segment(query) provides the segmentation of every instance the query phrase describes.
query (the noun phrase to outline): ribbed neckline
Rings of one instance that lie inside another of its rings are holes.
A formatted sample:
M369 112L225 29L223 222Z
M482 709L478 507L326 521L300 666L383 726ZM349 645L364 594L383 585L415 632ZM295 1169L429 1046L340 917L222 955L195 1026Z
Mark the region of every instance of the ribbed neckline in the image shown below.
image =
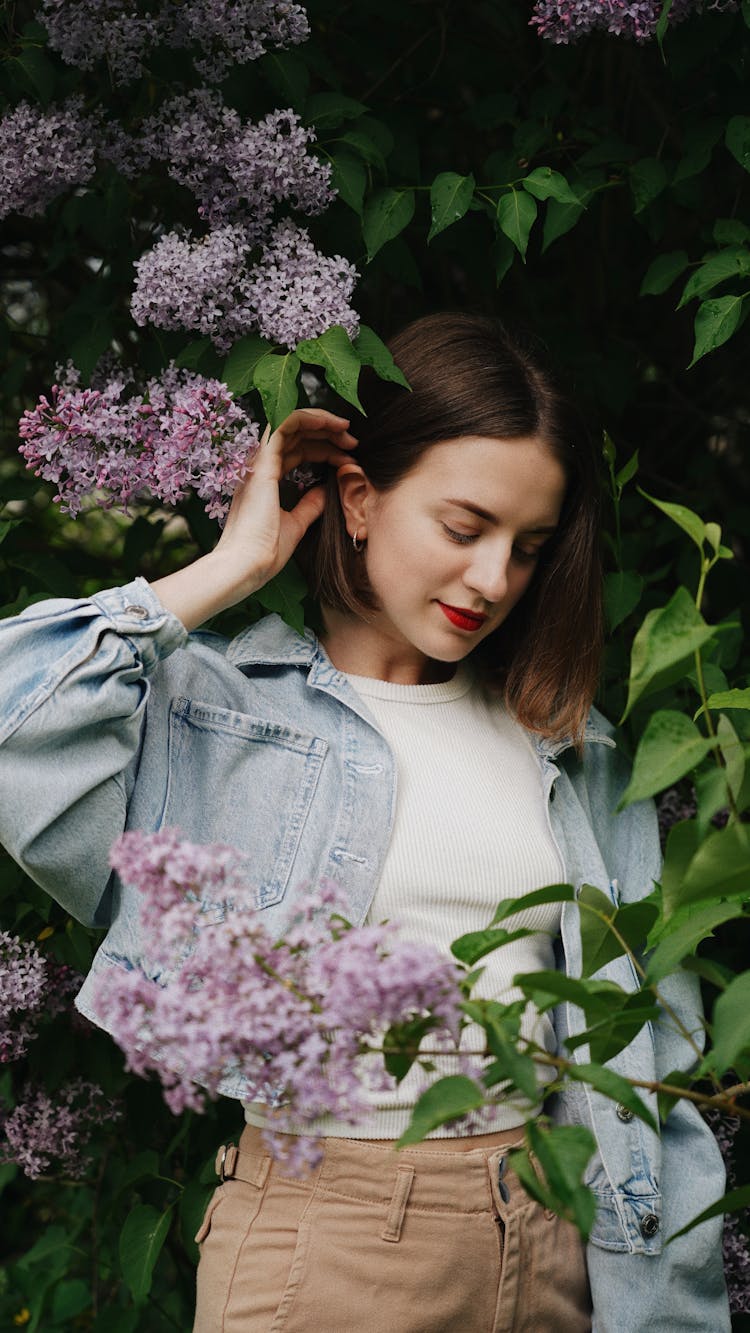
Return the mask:
M474 676L473 669L466 660L459 662L453 677L442 683L406 685L345 672L341 673L352 685L361 696L389 700L394 702L431 704L448 702L460 698L468 692L473 682Z

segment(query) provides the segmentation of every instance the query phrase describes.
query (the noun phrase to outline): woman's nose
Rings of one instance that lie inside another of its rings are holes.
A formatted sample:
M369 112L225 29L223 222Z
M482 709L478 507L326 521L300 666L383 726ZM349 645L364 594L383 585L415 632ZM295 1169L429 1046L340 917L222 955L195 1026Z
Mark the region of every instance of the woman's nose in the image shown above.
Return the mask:
M488 604L498 604L503 598L507 590L508 577L507 579L509 552L501 554L486 552L480 557L476 557L465 573L464 580L467 587L481 596Z

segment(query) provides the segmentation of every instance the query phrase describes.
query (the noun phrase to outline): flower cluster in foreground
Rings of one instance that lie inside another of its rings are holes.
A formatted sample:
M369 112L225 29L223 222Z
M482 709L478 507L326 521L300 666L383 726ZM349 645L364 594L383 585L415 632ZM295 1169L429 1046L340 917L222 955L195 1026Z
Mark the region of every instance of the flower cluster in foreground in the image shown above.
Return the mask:
M324 1113L353 1123L366 1109L360 1057L379 1041L383 1029L431 1012L436 1028L457 1042L460 1024L458 967L432 949L400 940L393 924L352 929L344 919L342 893L330 880L310 889L306 905L281 940L273 940L254 905L247 866L231 848L200 846L183 841L174 829L153 834L125 833L112 850L112 863L121 878L143 893L141 915L150 955L143 970L110 970L99 983L97 1007L127 1055L128 1065L135 1073L159 1072L170 1109L203 1108L205 1098L230 1082L235 1096L266 1102L273 1110L272 1150L283 1151L278 1136L294 1121L310 1125ZM290 1156L293 1170L314 1157L309 1138L294 1136Z
M234 489L247 471L259 443L259 425L235 402L224 384L172 366L159 378L150 379L143 389L136 389L126 376L114 376L100 389L77 388L74 374L63 384L52 387L50 399L43 395L35 408L25 412L19 424L20 451L37 475L58 485L56 497L62 509L76 516L84 499L105 491L104 505L123 505L146 495L174 505L192 490L203 500L209 516L224 519Z
M53 1095L30 1083L24 1087L14 1109L8 1112L0 1111L0 1161L17 1163L28 1177L34 1179L56 1166L71 1177L80 1178L85 1174L88 1163L87 1148L94 1128L106 1122L112 1123L120 1118L121 1113L116 1103L106 1098L100 1086L79 1078L66 1083Z
M642 42L654 37L663 6L663 0L537 0L530 22L537 28L539 35L558 44L573 42L595 30L603 30L613 35L630 37ZM704 8L704 0L673 0L669 13L669 22L674 23ZM734 0L719 0L710 6L717 9L734 8Z

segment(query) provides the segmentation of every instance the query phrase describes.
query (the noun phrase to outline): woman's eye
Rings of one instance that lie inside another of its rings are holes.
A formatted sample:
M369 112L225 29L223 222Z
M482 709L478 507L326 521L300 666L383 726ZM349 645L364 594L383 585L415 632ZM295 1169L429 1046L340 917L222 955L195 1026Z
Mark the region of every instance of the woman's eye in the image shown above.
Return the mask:
M525 550L519 547L514 547L513 550L516 560L522 563L530 564L536 562L539 558L541 554L541 548L533 548Z
M461 544L471 543L475 540L478 534L466 534L460 533L452 529L446 524L442 522L442 526L445 532L451 540Z

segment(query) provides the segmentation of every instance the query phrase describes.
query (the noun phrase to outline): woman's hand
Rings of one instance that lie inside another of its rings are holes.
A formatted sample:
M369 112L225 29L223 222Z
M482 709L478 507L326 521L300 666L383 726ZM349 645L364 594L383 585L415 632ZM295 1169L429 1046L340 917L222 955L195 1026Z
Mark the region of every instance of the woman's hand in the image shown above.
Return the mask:
M323 512L326 488L319 484L304 493L291 511L285 511L280 504L279 482L292 469L305 463L327 463L336 467L347 462L357 441L348 431L349 421L317 407L294 410L272 434L268 427L252 460L252 469L235 491L223 533L214 551L185 568L151 585L162 603L178 617L189 630L256 591L284 567L309 525Z

